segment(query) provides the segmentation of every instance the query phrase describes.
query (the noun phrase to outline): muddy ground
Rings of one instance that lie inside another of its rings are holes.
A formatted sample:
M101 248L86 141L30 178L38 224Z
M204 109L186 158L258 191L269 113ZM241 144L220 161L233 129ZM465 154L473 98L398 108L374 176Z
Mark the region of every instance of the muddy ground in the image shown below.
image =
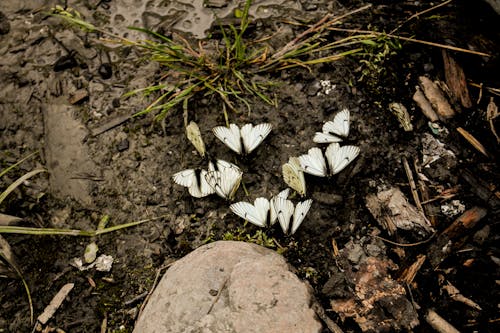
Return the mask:
M97 332L105 321L108 332L131 332L140 307L161 268L208 241L255 234L257 228L248 224L242 232L243 222L229 211L227 202L215 196L195 200L171 181L171 175L179 170L205 165L185 137L182 108L173 109L163 122L154 122L154 115L126 119L147 106L150 99L139 96L123 98L123 93L152 84L162 73L158 65L142 59L137 49L98 41L95 35L73 29L46 14L56 1L2 2L0 22L0 92L1 166L2 170L30 153L40 153L0 179L2 190L27 171L42 166L50 172L30 179L3 203L0 212L24 218L20 225L94 230L103 215L109 215L112 225L161 216L158 220L95 238L100 252L115 257L112 272L80 271L69 264L76 257L81 257L90 239L65 236L4 235L11 246L32 292L35 316L39 315L64 283L75 283L73 291L47 325L68 332ZM240 188L235 200L252 200L258 196L270 196L285 188L280 169L290 156L304 154L313 144L312 137L339 109L350 108L352 120L349 142L362 148L360 157L338 176L326 180L306 176L309 196L315 200L305 222L293 237L286 237L276 228L264 231L275 240L300 277L309 282L327 315L346 331L360 331L358 324L331 311L330 300L342 293L332 287L342 268L332 246L333 238L340 250L350 242L363 245L374 243L374 233L398 243L414 243L428 239L411 230L388 235L365 207L365 197L384 187L399 186L412 203L411 193L401 158L422 164L422 137L430 131L427 120L411 99L420 76L444 80L442 48L402 41L402 48L393 52L373 71L366 72L361 57L352 57L308 69L301 68L262 74L259 79L275 83L268 93L276 98L278 108L250 95L251 113L239 104L240 114L229 113L230 121L238 124L268 122L274 126L271 134L249 159L240 159L213 137L211 127L225 124L221 100L209 95L189 102L189 119L198 122L210 155L235 162L244 170L244 184L250 195L248 199ZM485 117L490 97L498 104L498 95L488 88L499 88L499 44L498 16L484 3L453 2L403 24L395 34L492 54L488 57L449 51L465 71L472 103L469 107L453 104L460 113L443 125L450 133L437 136L456 157L439 160L422 171L429 179L432 199L443 189L457 188L455 198L468 209L478 205L488 211L455 251L436 267L425 261L411 284L405 285L407 298L420 306L418 331L431 331L422 316L432 308L461 331L498 332L499 267L498 230L498 144ZM69 5L79 10L90 22L131 38L142 38L139 33L127 31L127 25L145 26L202 37L215 18L210 9L172 2L150 2L142 6L133 1L69 1ZM305 28L285 24L298 18L313 23L329 12L336 14L365 5L364 1L262 1L257 1L251 11L253 19L248 38L256 40L280 29L275 42L283 44ZM430 5L419 2L374 1L370 9L346 19L342 27L389 32ZM0 332L30 332L29 309L23 286L18 279L4 278L0 280ZM432 240L417 246L403 247L376 239L383 258L395 262L390 272L394 279L421 254L431 254ZM405 132L387 106L392 102L404 103L412 117L413 131ZM459 216L445 216L439 208L451 200L440 199L430 204L436 218L436 232L442 231ZM453 284L460 292L480 305L481 311L451 299L442 289L445 280ZM491 156L483 156L456 131L462 126L485 146ZM228 5L214 9L219 17L231 17L235 6L231 0ZM70 100L83 90L85 97L71 105ZM468 175L486 185L481 191ZM328 94L320 81L332 83ZM395 314L381 313L380 320ZM333 31L324 38L338 38Z

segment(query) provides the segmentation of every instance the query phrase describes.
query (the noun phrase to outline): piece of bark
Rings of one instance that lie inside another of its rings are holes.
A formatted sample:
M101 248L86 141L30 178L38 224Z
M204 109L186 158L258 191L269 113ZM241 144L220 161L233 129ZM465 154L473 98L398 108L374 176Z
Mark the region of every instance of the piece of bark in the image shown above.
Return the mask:
M398 282L402 282L406 284L411 284L413 281L416 275L425 261L427 256L423 255L418 255L416 261L408 267L404 269L400 276L399 276L397 280Z
M445 121L454 117L455 113L451 106L442 92L435 83L425 76L421 76L419 79L419 83L426 97L429 101L438 115L441 121Z
M422 213L417 210L417 208L409 203L406 197L399 188L394 187L387 190L381 191L376 194L370 194L365 197L365 205L374 217L385 230L391 235L395 233L397 229L409 230L413 230L417 233L426 237L434 231Z
M438 115L437 115L428 99L425 96L420 87L416 86L416 90L413 96L413 99L424 115L432 122L437 122L439 119Z
M457 101L459 101L462 106L466 108L472 108L472 103L467 86L465 74L462 68L449 54L444 48L442 51L444 65L445 77L446 83L450 90L453 98Z
M432 266L436 267L453 252L460 248L472 233L471 231L483 217L487 215L487 210L484 208L476 206L466 211L438 236L435 242L429 246L428 257Z

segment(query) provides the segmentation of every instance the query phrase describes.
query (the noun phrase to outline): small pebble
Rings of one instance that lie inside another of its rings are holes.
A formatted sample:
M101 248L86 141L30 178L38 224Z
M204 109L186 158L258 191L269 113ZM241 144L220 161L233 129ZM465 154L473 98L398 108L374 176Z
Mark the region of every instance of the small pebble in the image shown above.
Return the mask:
M65 55L59 58L55 63L53 67L54 71L57 72L76 67L78 64L73 54L71 53L72 54Z
M111 78L112 76L112 68L111 64L107 63L103 63L105 64L101 64L98 70L98 72L101 78L105 80Z
M120 141L117 146L117 150L120 152L122 152L129 149L129 143L128 139L124 139Z

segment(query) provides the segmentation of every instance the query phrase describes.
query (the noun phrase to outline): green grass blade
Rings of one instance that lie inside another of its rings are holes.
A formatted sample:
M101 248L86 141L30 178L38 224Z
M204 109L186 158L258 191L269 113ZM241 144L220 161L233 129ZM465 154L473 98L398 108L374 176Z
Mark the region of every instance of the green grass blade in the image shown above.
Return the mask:
M14 164L8 167L0 172L0 178L10 171L11 170L19 165L28 159L39 153L39 151L36 151L23 158Z

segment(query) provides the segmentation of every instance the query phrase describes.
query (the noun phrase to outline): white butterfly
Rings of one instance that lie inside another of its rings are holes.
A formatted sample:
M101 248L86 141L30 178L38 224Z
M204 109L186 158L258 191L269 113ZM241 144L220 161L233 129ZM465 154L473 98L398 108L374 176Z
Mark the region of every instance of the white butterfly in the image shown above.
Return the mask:
M253 205L250 203L242 201L230 205L230 210L234 213L240 217L257 226L261 227L265 227L269 225L274 225L278 218L276 210L274 204L277 198L282 198L286 199L290 189L286 189L270 200L262 197L256 198Z
M269 224L273 224L276 220L272 221L270 217L270 203L268 199L261 197L255 199L254 204L242 201L233 204L229 207L231 211L240 217L257 226L261 227L265 227Z
M233 164L228 162L222 161L228 164L221 163L219 159L217 165L219 170L210 170L206 175L206 180L209 185L214 190L216 194L223 198L228 200L232 200L241 182L243 173L240 168Z
M359 147L350 145L341 147L338 143L331 143L327 148L324 154L322 153L321 149L316 147L309 149L308 154L302 155L298 158L303 171L312 175L322 177L331 176L336 174L343 170L344 168L358 156L360 151Z
M278 220L283 231L287 235L293 235L301 224L302 223L312 204L312 200L310 199L298 203L295 208L291 201L281 197L277 197L274 203L274 208L276 212ZM290 228L290 223L291 219L293 221Z
M201 198L209 195L215 193L214 187L210 186L206 179L207 171L202 169L188 169L175 173L172 177L174 182L177 184L188 188L190 195L197 198Z
M186 128L186 135L188 139L193 145L200 155L201 157L205 157L205 155L206 151L204 142L202 138L200 130L198 126L195 122L191 121L187 127Z
M328 121L324 124L322 128L322 132L316 132L313 141L317 143L328 143L339 142L343 141L343 138L347 137L349 133L350 123L350 113L348 109L343 109L342 111L338 112L335 116L333 121Z
M282 166L282 171L284 182L302 196L305 196L306 192L306 185L304 176L303 171L298 158L296 157L290 157L288 162Z
M271 123L264 123L254 126L251 124L244 125L241 129L235 124L230 124L229 127L219 126L212 129L214 135L232 150L241 155L250 154L268 135L272 129Z

